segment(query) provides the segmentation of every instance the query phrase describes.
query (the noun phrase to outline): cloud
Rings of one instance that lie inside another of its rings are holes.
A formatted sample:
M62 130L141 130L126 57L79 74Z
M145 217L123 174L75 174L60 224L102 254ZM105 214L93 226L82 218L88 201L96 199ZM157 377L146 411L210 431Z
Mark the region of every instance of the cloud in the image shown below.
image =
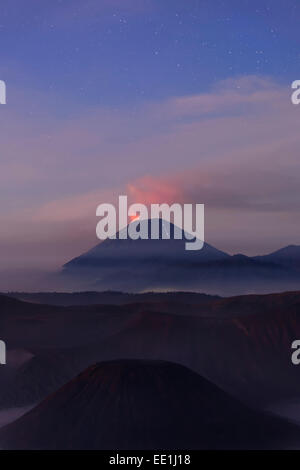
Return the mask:
M2 171L0 175L2 226L0 237L0 252L4 265L27 263L34 259L36 264L61 264L97 242L95 235L96 218L94 209L102 202L114 202L119 194L127 193L133 202L197 202L206 204L206 239L223 249L253 253L268 251L289 243L300 243L298 215L300 206L300 180L299 161L300 135L298 129L300 107L291 105L290 88L273 82L267 78L249 76L220 82L209 92L191 96L184 96L121 110L106 108L92 108L67 116L58 116L51 105L52 97L42 97L34 92L1 114L0 124L3 132L1 147Z
M286 94L281 87L270 79L253 76L244 76L237 79L229 79L218 82L210 92L197 95L178 97L171 99L165 103L166 114L181 118L192 117L196 118L220 115L230 115L243 114L246 106L248 113L255 112L255 114L266 111L265 105L270 109L277 105Z

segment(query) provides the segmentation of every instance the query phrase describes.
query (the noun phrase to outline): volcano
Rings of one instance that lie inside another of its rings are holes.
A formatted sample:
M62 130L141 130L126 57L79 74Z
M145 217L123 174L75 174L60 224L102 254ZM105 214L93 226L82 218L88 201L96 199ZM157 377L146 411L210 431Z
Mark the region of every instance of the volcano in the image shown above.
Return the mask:
M147 233L151 232L150 228L153 221L149 220L136 220L120 232L116 233L115 238L103 241L87 252L73 259L64 265L58 283L74 290L116 290L130 292L141 292L149 290L181 290L201 292L214 295L229 296L252 293L267 293L297 290L300 282L300 247L290 247L266 256L249 257L244 255L231 255L212 246L207 243L203 243L203 248L199 250L185 250L187 238L184 231L161 219L155 219L159 226L159 239L124 239L124 232L129 231L129 226L133 226L139 231L138 226L147 225ZM181 235L181 239L174 238L175 231ZM170 238L165 238L167 233Z
M89 368L17 421L3 428L0 433L0 444L3 449L152 449L196 449L253 448L258 449L278 447L279 442L281 447L295 445L300 436L299 428L272 416L259 413L249 409L197 374L182 366L172 363L160 361L120 360L100 363Z
M100 243L92 249L64 265L64 269L71 269L77 267L87 267L124 266L124 263L133 264L140 262L149 264L156 263L178 264L183 262L196 263L200 261L210 261L223 260L231 256L205 243L201 250L186 250L185 244L189 240L183 230L173 224L161 219L148 219L146 220L135 220L125 228L116 234L114 239L107 239ZM128 234L129 228L133 226L138 230L146 225L147 233L151 234L151 224L157 223L159 228L159 239L153 239L150 238L146 239L139 238L135 240L131 239ZM175 238L174 233L177 232L181 238ZM126 239L123 238L125 233Z
M230 255L217 249L206 243L201 250L186 250L186 242L191 240L186 237L183 230L161 219L157 220L159 227L159 239L140 239L132 240L129 236L124 240L124 232L128 232L130 226L138 227L146 224L148 233L150 233L153 220L148 220L135 220L124 229L116 234L114 239L106 239L87 252L71 260L63 266L62 274L62 282L76 289L109 289L136 292L163 287L165 289L173 289L180 285L185 286L195 278L195 272L189 272L191 267L196 267L204 264L218 262L230 259ZM175 230L182 235L179 239L174 238Z

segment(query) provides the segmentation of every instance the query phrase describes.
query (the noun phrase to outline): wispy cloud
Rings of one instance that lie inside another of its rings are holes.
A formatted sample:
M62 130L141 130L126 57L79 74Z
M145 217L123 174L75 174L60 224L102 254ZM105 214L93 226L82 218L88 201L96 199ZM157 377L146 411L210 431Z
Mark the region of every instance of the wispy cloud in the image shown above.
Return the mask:
M297 215L300 207L299 187L300 183L299 159L300 137L298 126L300 109L291 104L289 86L279 85L268 79L250 76L219 83L209 93L178 97L121 111L105 108L86 109L82 114L65 117L57 116L46 100L31 95L26 120L16 106L1 116L0 124L4 131L1 146L2 171L0 176L2 224L5 228L0 235L0 253L4 263L15 264L35 258L39 262L60 264L97 241L95 235L95 209L100 202L115 202L118 195L127 192L133 202L197 202L206 204L206 239L224 249L252 253L272 250L287 243L300 243Z

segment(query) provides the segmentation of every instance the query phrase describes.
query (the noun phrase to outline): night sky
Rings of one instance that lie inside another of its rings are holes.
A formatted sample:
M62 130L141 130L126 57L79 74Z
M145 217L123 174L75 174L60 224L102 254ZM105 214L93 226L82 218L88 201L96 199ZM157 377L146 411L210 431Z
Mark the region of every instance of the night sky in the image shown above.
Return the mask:
M0 105L1 161L0 186L0 208L1 218L0 253L3 269L57 267L95 244L96 206L102 202L114 202L119 194L128 194L133 202L197 202L206 204L206 241L231 253L263 254L290 244L299 244L300 172L300 108L291 104L291 83L300 77L300 3L296 0L43 0L3 0L1 4L0 29L0 78L7 84L7 105Z
M66 0L62 1L4 0L1 15L1 72L11 86L38 90L43 93L53 92L63 101L56 111L64 114L90 106L129 107L145 101L160 100L179 95L197 94L209 90L214 83L235 76L256 74L273 77L283 83L298 75L300 54L299 45L299 22L300 4L294 0L281 1L277 0L262 1L232 0L223 1L175 0L102 0L98 1ZM67 99L73 102L72 109L64 109Z

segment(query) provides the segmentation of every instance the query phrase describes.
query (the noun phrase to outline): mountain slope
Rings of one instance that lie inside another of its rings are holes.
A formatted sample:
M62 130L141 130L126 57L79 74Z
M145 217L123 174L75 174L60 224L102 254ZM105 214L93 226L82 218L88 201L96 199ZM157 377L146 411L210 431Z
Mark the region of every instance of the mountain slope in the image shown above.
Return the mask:
M254 257L254 259L264 262L269 262L284 266L286 266L297 269L300 269L300 246L294 245L289 245L267 255Z
M194 263L206 261L215 261L225 259L231 256L205 243L201 250L185 250L185 244L188 240L185 235L184 231L161 219L148 220L138 221L133 222L120 232L116 233L115 239L106 239L87 252L65 264L63 268L82 267L90 267L112 265L117 266L126 262L135 263L151 263L155 262L172 264L187 260ZM128 232L132 226L146 226L149 234L149 239L141 239L133 240L129 237ZM159 225L159 239L150 239L151 227L151 223L156 221ZM177 229L180 233L182 239L174 239L174 233ZM121 239L123 232L127 232L127 239ZM163 238L167 232L170 236L168 239Z
M81 374L20 419L0 430L0 446L5 449L176 449L271 448L279 445L283 447L294 445L300 438L299 429L277 418L252 411L198 375L179 365L158 361L138 361L127 360L101 363L91 367Z

